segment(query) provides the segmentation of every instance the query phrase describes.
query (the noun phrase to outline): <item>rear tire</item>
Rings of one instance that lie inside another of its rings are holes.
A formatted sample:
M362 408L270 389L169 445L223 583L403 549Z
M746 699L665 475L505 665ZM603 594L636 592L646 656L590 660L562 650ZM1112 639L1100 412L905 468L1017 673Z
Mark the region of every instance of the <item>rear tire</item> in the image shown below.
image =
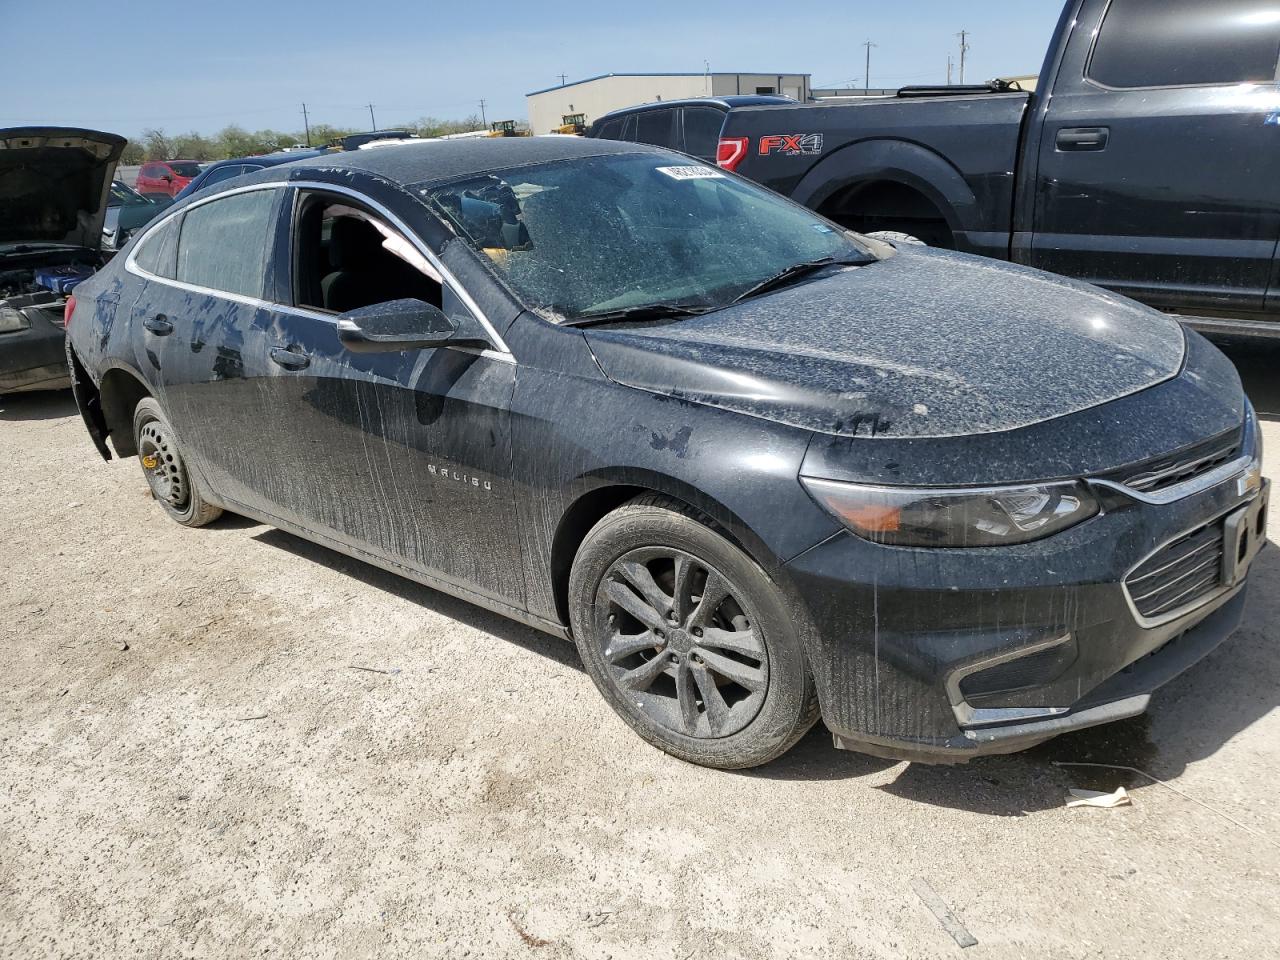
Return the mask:
M692 508L664 496L647 493L607 515L588 533L576 556L569 585L572 632L587 671L613 709L646 741L683 760L713 768L740 769L769 762L789 750L818 720L818 702L796 625L798 618L775 583L742 550L700 520Z
M208 502L188 468L175 434L157 401L151 397L145 397L136 405L133 422L134 438L140 464L153 497L176 522L189 527L205 526L222 516L222 509Z

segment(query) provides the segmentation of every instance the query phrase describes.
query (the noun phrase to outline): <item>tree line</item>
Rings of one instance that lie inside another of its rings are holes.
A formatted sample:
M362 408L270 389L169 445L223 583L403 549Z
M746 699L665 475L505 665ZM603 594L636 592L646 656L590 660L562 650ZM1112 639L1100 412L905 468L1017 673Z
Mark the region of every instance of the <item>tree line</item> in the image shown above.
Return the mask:
M138 139L129 141L121 157L121 164L135 165L147 160L187 159L201 161L209 161L272 153L291 146L307 144L306 132L278 131L267 129L251 132L237 125L230 125L210 136L194 132L172 135L159 128L145 129ZM443 120L432 117L423 117L412 123L388 126L381 129L407 130L425 138L482 129L481 117L473 115L460 120ZM310 143L314 146L322 146L332 139L363 131L356 128L335 127L327 124L315 124L310 129Z

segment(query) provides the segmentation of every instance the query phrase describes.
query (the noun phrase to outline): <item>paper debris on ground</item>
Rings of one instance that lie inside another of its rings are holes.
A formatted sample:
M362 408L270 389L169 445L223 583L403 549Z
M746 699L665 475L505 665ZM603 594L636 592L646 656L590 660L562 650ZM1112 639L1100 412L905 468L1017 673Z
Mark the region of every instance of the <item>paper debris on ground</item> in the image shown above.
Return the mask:
M1108 793L1084 789L1070 788L1068 792L1067 807L1080 807L1084 806L1106 808L1131 805L1132 802L1124 786L1117 788L1114 792Z

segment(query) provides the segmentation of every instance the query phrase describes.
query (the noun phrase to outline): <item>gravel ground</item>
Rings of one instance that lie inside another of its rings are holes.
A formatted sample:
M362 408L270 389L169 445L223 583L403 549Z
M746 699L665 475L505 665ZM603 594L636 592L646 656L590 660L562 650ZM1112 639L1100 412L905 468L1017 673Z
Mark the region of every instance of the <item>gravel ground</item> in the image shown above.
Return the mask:
M1029 753L949 768L895 763L835 751L821 726L784 759L752 773L725 774L686 765L645 746L603 705L569 645L264 526L231 517L204 531L177 527L150 501L136 464L99 461L66 394L0 398L0 542L4 543L0 614L0 956L151 957L331 956L669 958L957 957L962 952L912 889L922 877L978 941L965 958L1274 957L1280 932L1280 552L1270 545L1257 559L1245 627L1209 659L1160 692L1148 716L1056 740ZM1240 345L1232 349L1266 418L1269 475L1280 476L1280 350ZM1111 810L1064 808L1067 786L1131 787L1134 806ZM1137 765L1213 809L1123 772L1067 771L1055 759Z

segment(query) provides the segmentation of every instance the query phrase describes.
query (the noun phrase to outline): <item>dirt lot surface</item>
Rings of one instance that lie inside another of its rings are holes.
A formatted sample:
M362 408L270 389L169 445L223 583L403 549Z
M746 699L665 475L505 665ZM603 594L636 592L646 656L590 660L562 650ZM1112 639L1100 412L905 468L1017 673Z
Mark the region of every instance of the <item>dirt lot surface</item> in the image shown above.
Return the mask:
M1060 738L1027 754L951 768L894 763L834 751L821 726L783 760L748 774L715 773L670 759L639 741L598 697L569 645L261 525L229 517L206 531L175 526L149 498L136 463L101 463L65 394L0 399L0 652L0 957L166 957L329 956L667 958L906 957L1021 958L1276 957L1280 932L1280 551L1270 544L1256 560L1245 627L1210 658L1158 694L1148 717ZM1269 475L1280 478L1280 349L1234 346L1267 430ZM1121 809L1065 809L1064 793L1071 786L1131 787L1134 805ZM979 943L962 952L912 888L922 877ZM1210 808L1130 773L1061 769L1053 760L1088 760L1140 767Z

